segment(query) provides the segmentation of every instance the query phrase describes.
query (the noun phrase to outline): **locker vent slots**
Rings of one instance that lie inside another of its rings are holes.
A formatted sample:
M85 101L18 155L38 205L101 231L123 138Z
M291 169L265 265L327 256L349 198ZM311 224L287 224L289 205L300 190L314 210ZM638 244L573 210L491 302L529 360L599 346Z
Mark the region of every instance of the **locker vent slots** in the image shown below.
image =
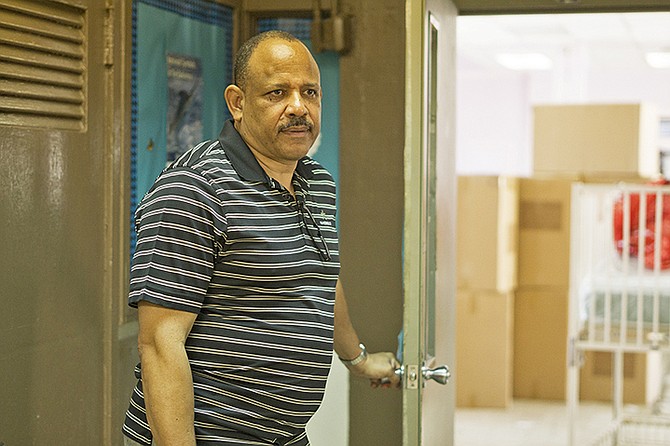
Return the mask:
M85 10L51 1L25 0L3 0L0 4L0 124L80 131L84 131L86 126L86 88L85 73L86 61L85 38Z

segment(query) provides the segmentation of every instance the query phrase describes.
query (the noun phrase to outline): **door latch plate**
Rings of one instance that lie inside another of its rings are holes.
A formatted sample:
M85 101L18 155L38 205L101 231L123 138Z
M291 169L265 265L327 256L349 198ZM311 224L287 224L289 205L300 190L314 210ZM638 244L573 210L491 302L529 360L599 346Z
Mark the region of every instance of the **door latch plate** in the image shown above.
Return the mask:
M406 371L407 376L406 387L408 389L418 389L419 379L419 367L416 365L408 365Z

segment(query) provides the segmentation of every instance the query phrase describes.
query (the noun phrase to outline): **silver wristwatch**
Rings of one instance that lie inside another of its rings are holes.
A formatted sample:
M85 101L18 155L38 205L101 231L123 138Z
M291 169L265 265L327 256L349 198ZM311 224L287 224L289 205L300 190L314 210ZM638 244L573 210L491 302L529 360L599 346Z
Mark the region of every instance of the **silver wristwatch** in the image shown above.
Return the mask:
M339 358L342 363L347 367L354 366L362 362L367 358L368 354L365 345L362 343L360 343L359 346L361 350L360 354L356 357L350 360L346 360L340 357Z

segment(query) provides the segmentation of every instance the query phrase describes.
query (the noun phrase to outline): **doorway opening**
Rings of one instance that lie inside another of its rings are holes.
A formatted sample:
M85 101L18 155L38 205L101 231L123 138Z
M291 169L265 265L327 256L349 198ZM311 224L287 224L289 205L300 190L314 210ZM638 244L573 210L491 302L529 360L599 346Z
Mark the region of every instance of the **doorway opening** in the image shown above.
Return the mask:
M667 153L670 149L670 88L666 87L670 66L661 64L670 38L670 12L644 13L558 14L479 16L458 16L457 23L456 173L460 177L518 178L532 179L536 177L534 107L552 105L625 104L643 104L653 107L656 127L654 136L658 159L658 174L667 175ZM458 319L457 351L468 349L469 359L463 361L458 353L456 373L459 395L455 420L455 445L464 446L495 444L522 446L526 444L566 445L568 436L568 416L566 410L567 291L570 283L532 283L532 289L523 278L522 263L528 261L519 257L514 279L508 282L509 300L502 306L511 313L493 316L498 333L490 333L481 327L477 340L461 334L462 326L487 316L464 292L477 296L477 289L458 290L458 303L470 305L467 320ZM577 436L581 444L589 444L607 429L612 411L609 394L582 400ZM491 356L486 357L486 382L478 381L478 391L464 378L470 374L460 369L487 351L501 352L498 364L491 364ZM524 255L522 228L513 236L518 256ZM483 401L476 392L492 392L492 388L499 397L497 401ZM569 259L569 231L566 232L564 259ZM547 294L560 296L542 310ZM596 358L586 358L592 363L588 373L597 373ZM519 219L524 217L524 202L517 201ZM636 361L651 367L649 361L639 356ZM574 178L584 178L584 172L574 172ZM582 369L582 387L588 377ZM536 380L544 384L523 386ZM457 228L458 234L468 229ZM546 315L547 321L537 320ZM500 271L499 263L493 270Z

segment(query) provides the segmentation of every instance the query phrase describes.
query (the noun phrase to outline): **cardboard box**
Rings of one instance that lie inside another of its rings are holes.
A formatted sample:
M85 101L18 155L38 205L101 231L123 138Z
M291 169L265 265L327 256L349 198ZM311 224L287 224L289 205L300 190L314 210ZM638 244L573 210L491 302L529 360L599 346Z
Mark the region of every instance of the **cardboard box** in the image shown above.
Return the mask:
M525 179L520 180L519 229L519 286L515 296L514 379L514 396L520 398L531 398L565 400L566 382L566 354L570 275L570 221L572 184L579 181L574 175ZM625 386L626 402L644 401L652 392L653 383L660 379L645 369L649 358L636 359L632 356L626 360L629 373ZM606 400L611 398L611 378L602 374L604 359L596 355L598 363L594 365L594 359L590 359L581 373L581 394L583 399ZM603 178L591 177L580 181L592 183L611 182Z
M611 179L592 177L564 176L524 178L519 181L518 287L569 287L570 255L571 196L573 183L612 183ZM644 182L639 178L620 178L631 183Z
M567 376L566 364L567 338L568 290L556 288L521 288L516 292L514 310L514 378L513 396L519 398L565 400ZM651 404L659 397L662 387L663 377L662 354L657 351L642 353L624 353L624 404ZM580 371L580 400L612 401L612 352L585 351L584 356L584 364Z
M613 390L612 385L613 356L611 352L587 351L584 355L584 364L580 371L580 400L612 401ZM624 353L624 404L643 404L654 401L652 395L657 396L657 389L653 390L647 386L647 357L650 353ZM651 401L647 401L648 391Z
M456 389L457 407L507 407L512 401L513 325L514 294L510 292L501 293L493 291L458 289L457 294L457 319L456 366L457 385Z
M567 317L569 297L567 287L546 287L544 288L520 288L516 291L514 310L514 378L513 396L519 398L545 399L552 400L565 400L566 384Z
M486 176L459 176L458 182L457 235L457 287L463 288L495 290L499 292L513 291L517 284L517 267L519 179L510 177Z
M525 178L520 180L519 190L518 281L518 287L569 287L570 226L570 217L571 189L574 181L570 178L552 179Z
M654 177L660 173L660 160L658 142L659 117L654 107L648 104L581 104L577 105L543 105L534 107L534 137L533 158L535 175L554 174L566 174L606 176L615 179L622 176L639 175L646 178Z

